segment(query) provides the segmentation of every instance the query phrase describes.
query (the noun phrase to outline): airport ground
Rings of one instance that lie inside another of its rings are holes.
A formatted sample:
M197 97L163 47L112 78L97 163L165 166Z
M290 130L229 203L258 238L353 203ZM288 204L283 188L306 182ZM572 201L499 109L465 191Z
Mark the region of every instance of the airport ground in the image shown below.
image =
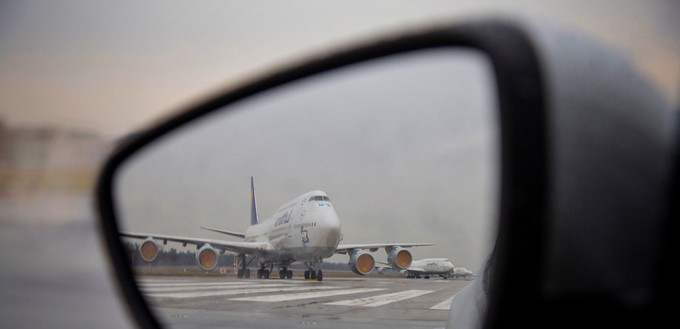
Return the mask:
M446 320L447 310L431 307L447 308L447 300L471 281L434 279L426 280L394 278L379 276L359 277L349 272L339 273L325 272L323 282L306 282L297 271L293 280L237 280L231 274L194 277L189 269L185 275L143 276L142 281L150 280L147 285L166 283L185 286L165 287L199 292L204 290L186 284L202 284L215 291L229 291L224 287L217 289L208 286L238 283L245 294L172 299L154 298L157 308L169 328L371 328L442 328ZM61 223L48 224L16 219L7 215L11 205L0 202L0 258L3 262L0 272L0 328L136 328L118 292L92 216L85 216ZM231 299L249 296L277 296L302 293L307 292L350 291L346 294L285 301L263 302ZM340 301L353 301L354 305L328 305ZM273 285L260 288L260 293L254 292L258 285ZM373 301L387 304L366 306ZM262 289L280 289L266 294ZM415 290L428 291L422 295L416 295ZM276 283L287 285L275 287Z
M394 277L362 277L330 272L325 274L322 282L305 280L298 276L291 280L270 279L264 280L252 279L237 279L232 276L140 276L140 285L163 323L168 324L170 328L209 328L216 327L243 328L441 328L445 326L451 301L454 295L470 282L465 280L445 280L440 278L424 279L409 279Z

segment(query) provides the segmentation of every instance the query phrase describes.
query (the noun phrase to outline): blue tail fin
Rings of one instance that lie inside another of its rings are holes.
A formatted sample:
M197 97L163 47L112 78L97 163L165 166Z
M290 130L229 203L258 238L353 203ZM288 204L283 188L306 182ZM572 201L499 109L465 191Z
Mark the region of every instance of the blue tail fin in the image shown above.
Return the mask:
M256 198L255 190L254 185L254 180L252 176L251 177L251 225L254 225L259 224L259 219L257 211Z

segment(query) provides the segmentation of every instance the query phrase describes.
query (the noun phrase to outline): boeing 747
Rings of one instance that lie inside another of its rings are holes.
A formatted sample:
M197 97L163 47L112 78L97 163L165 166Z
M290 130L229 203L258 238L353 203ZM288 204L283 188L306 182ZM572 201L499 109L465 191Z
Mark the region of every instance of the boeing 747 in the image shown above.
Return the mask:
M141 258L147 262L152 262L156 259L160 247L157 241L196 245L198 250L196 257L198 265L203 271L211 271L216 267L219 254L228 251L238 254L237 278L250 278L249 264L256 260L261 265L257 273L257 278L269 278L275 265L279 267L279 279L291 279L293 275L289 267L292 262L303 262L307 268L304 274L305 279L315 279L321 282L323 275L320 265L322 260L336 254L348 254L350 269L360 275L370 274L375 266L375 260L368 251L374 252L381 248L385 248L389 265L398 269L408 269L412 262L412 255L406 248L418 246L430 246L434 243L382 243L345 245L339 244L343 237L339 218L327 194L322 191L310 191L284 204L268 219L260 221L258 214L253 178L251 176L251 224L244 233L201 227L207 230L244 239L242 242L130 232L120 232L121 237L144 239L139 247Z

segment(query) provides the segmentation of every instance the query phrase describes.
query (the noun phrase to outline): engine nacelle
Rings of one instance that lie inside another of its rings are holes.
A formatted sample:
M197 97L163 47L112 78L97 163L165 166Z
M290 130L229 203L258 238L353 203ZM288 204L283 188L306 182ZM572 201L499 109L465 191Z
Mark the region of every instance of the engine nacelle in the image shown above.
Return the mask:
M356 250L358 251L351 252L349 262L350 267L353 272L360 275L364 275L368 274L372 272L375 266L375 260L371 255L360 250Z
M393 247L387 250L387 260L390 265L391 266L396 269L407 269L411 264L413 259L411 253L407 250L400 247Z
M199 266L202 270L207 271L211 271L216 268L217 264L218 256L218 251L209 244L204 244L198 251L196 255L196 259Z
M159 253L160 247L151 237L144 239L139 248L140 255L142 259L146 262L153 262L157 257Z

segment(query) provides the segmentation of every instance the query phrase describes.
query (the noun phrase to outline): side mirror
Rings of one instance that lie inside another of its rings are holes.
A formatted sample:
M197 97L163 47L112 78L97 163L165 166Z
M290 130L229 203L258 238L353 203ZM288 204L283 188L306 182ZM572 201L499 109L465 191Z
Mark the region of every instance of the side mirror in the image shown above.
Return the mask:
M572 40L536 27L504 21L479 21L400 35L317 58L209 98L187 110L125 140L107 162L98 180L97 201L104 237L120 287L132 313L142 327L157 328L162 323L177 326L190 325L165 314L174 307L182 307L175 296L201 296L199 285L179 287L158 277L159 271L139 264L156 261L164 245L175 243L174 254L192 255L204 276L222 269L236 277L279 278L285 286L292 277L324 281L313 289L341 292L321 263L339 253L356 275L371 275L382 262L371 253L385 249L385 269L413 277L417 260L443 251L480 266L486 254L491 253L465 298L456 298L450 315L436 315L439 324L493 327L527 323L527 317L537 309L556 317L592 304L587 298L611 302L607 315L657 304L653 282L663 261L651 260L644 282L624 279L613 286L605 282L607 277L619 278L620 262L609 259L631 233L629 228L615 229L617 235L596 245L572 239L610 231L614 215L628 224L637 225L635 218L646 213L644 240L661 237L668 201L665 179L670 177L668 132L659 128L664 121L663 103L644 107L653 90L636 88L644 101L627 103L632 93L613 103L632 110L600 109L597 91L578 89L591 84L601 88L610 77L594 82L575 69L584 59L560 50ZM243 312L266 314L270 309L258 309L250 296L219 299L240 307L209 315L190 326L243 321ZM342 307L351 315L355 304L383 305L383 301L360 299L351 302L322 300L320 307ZM574 273L585 274L594 267L588 260L604 263L583 286L564 273L566 263ZM405 293L364 285L343 289L356 292L377 291L395 301ZM653 296L625 303L618 290L634 287ZM254 178L263 177L276 192L256 200ZM643 242L636 261L660 250L659 244ZM230 218L251 225L245 233L220 224ZM476 223L469 238L456 226L461 217ZM479 244L469 250L448 244L455 239L470 239ZM213 305L198 299L190 301L198 309L218 311ZM378 232L398 241L369 241ZM435 289L412 289L408 293L423 297ZM367 319L398 316L375 313L364 313ZM302 262L307 269L294 274L294 261ZM628 142L650 151L641 157ZM606 171L623 159L619 174ZM356 218L352 228L337 218ZM460 303L478 303L467 313ZM258 205L273 207L261 217ZM638 191L646 191L644 198L632 200ZM635 123L642 105L643 123ZM603 225L590 226L599 217ZM636 177L632 183L616 181ZM623 130L631 136L620 139ZM598 135L606 126L612 130ZM400 322L410 328L414 322Z

